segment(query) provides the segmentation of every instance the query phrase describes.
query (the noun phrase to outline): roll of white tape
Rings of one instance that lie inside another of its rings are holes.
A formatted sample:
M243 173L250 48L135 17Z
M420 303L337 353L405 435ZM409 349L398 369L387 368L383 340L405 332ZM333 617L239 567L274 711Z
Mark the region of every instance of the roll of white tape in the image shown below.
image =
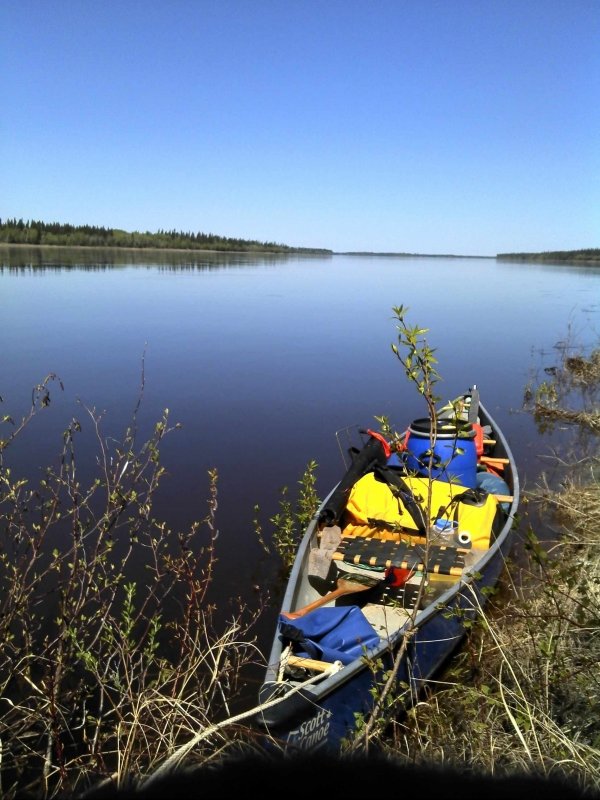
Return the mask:
M462 531L458 533L457 539L459 544L463 546L471 545L471 534L467 531Z

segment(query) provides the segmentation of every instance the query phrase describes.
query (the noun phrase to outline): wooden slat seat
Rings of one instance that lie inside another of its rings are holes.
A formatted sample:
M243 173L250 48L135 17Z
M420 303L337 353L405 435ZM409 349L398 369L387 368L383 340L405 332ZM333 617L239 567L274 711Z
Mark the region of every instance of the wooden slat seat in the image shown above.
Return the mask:
M451 576L460 576L465 566L465 554L469 551L449 545L430 545L428 549L423 545L402 541L387 541L379 539L362 537L343 537L332 556L333 560L366 567L395 567Z

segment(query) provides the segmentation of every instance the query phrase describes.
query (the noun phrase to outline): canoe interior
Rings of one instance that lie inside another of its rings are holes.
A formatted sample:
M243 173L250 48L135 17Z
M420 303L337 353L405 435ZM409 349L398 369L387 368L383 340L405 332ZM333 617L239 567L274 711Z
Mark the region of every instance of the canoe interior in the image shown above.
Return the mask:
M320 709L330 722L319 728L327 731L319 744L338 745L355 712L368 712L375 674L365 664L381 659L387 663L411 629L412 654L397 677L421 686L456 648L465 632L459 614L447 620L439 608L471 609L486 600L480 589L495 584L511 545L510 533L519 501L519 484L512 454L504 436L481 403L477 407L478 421L484 432L484 446L478 456L478 471L491 471L502 478L502 489L496 499L497 511L490 540L485 546L461 545L456 533L431 529L425 540L413 530L360 529L348 524L346 510L336 520L324 520L323 511L340 487L334 487L307 528L291 572L281 611L283 620L335 591L341 574L350 579L374 580L369 590L335 596L321 607L357 606L378 636L378 644L345 666L295 654L295 645L276 632L259 700L263 703L284 697L275 707L259 715L259 723L282 741L293 739L308 721L316 719L314 709ZM338 718L346 720L333 733Z

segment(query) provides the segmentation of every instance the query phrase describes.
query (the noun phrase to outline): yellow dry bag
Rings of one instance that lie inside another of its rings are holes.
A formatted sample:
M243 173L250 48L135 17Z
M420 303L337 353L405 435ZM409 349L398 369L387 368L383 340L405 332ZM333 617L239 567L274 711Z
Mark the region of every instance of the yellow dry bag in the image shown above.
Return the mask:
M484 548L489 546L494 521L499 505L495 497L481 490L469 488L449 482L418 477L400 476L396 470L384 467L366 474L355 483L350 493L347 508L351 523L376 530L407 531L414 535L424 535L431 525L438 520L457 522L456 540L466 546Z

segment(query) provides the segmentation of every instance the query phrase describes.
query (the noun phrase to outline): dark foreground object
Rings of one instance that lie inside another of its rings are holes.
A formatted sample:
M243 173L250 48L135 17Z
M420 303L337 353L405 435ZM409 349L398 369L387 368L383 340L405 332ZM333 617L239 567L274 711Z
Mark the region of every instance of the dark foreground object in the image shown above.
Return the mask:
M479 777L458 771L399 766L385 758L343 757L310 754L301 756L261 757L246 757L199 769L182 771L152 782L146 788L117 790L108 788L84 794L85 800L156 800L161 797L176 800L190 798L225 798L237 796L271 798L316 798L320 800L383 797L459 798L463 800L487 800L525 798L529 800L579 800L600 798L599 794L583 792L572 783L539 777L515 776L509 778Z

